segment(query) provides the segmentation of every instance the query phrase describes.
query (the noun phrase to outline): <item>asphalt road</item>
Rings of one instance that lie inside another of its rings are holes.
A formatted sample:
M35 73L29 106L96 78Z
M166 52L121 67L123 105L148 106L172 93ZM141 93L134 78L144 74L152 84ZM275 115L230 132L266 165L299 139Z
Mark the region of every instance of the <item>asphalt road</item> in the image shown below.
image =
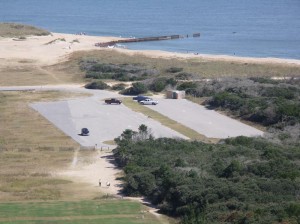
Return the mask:
M210 110L205 107L184 99L160 99L158 104L155 106L150 105L146 107L148 107L192 129L210 138L224 138L240 136L240 135L247 136L259 136L263 135L263 132L257 129L238 121L231 118L223 115L213 110Z

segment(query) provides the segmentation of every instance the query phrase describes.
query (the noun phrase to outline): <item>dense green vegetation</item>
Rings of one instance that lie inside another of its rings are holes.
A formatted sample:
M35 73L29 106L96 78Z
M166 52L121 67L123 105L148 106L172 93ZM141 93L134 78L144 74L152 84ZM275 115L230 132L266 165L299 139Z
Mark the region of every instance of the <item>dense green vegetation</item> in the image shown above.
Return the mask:
M118 146L113 152L118 165L125 170L125 185L123 190L126 195L144 195L164 213L169 215L181 217L182 223L281 223L300 223L300 206L299 202L300 182L300 153L299 148L291 146L283 146L269 142L261 138L254 138L240 137L229 139L219 144L208 144L168 138L155 139L149 134L146 126L142 125L137 133L131 130L125 130L121 136L115 140Z
M109 87L105 82L101 81L94 81L85 85L85 88L90 89L102 89L100 90L108 89Z
M80 65L81 70L86 71L86 78L99 79L114 79L120 81L132 81L143 80L147 78L152 75L156 75L158 73L157 70L153 69L148 69L138 64L120 64L102 63L92 59L90 60L81 60Z

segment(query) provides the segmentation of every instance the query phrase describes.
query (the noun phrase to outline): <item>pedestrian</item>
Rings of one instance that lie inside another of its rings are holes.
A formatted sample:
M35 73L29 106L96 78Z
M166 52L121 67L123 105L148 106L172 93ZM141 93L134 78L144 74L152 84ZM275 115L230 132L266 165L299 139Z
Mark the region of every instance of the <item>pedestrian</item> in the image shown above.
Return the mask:
M101 188L101 179L99 179L99 185Z

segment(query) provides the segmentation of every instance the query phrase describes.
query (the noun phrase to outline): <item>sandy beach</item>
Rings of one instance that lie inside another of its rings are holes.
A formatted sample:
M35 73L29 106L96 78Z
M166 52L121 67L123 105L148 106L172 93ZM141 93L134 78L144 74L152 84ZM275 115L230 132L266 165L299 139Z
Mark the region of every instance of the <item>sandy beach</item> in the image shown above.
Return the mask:
M176 59L198 58L202 60L213 61L227 61L245 63L262 63L283 64L293 66L300 66L300 60L293 59L263 58L239 57L223 55L209 55L200 53L196 55L191 53L184 53L168 52L156 50L133 50L117 48L112 49L96 47L95 43L111 41L121 39L117 37L102 37L83 35L56 33L52 33L52 35L46 36L34 36L28 37L24 40L21 40L13 38L4 38L0 39L0 67L10 66L12 62L23 60L41 65L52 65L67 59L70 54L76 51L103 50L115 50L129 55L140 54L150 57L157 58L178 58Z

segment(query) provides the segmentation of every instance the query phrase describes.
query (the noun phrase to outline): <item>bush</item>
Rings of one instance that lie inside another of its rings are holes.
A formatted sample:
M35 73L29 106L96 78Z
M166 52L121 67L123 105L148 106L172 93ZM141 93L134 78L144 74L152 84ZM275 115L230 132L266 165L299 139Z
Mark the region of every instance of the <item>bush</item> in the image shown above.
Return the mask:
M183 71L183 68L173 67L171 67L167 69L166 72L171 73L175 73Z
M149 89L155 92L159 92L163 91L166 87L168 85L172 86L173 88L177 83L177 81L175 79L171 78L170 79L164 78L157 78L159 79L154 79L150 86L149 85Z
M120 91L125 89L126 85L122 83L117 84L113 85L111 89L114 90Z
M102 90L110 88L109 85L108 85L105 83L101 81L94 81L96 82L92 82L85 85L85 88L90 89L100 89Z
M144 84L140 82L137 82L132 84L132 87L128 88L121 92L121 94L126 95L137 95L142 94L147 92L148 90L145 84Z
M88 59L80 61L80 66L81 70L86 71L86 78L103 79L113 79L121 81L130 81L143 80L148 78L148 76L152 76L157 74L158 72L157 70L144 68L138 65L132 64L117 64L105 63L101 63L95 60Z
M175 75L175 78L179 80L188 80L193 78L193 74L188 73L184 72L182 72L180 73Z
M184 82L180 84L177 88L178 90L182 90L193 89L197 87L197 83L193 82Z

